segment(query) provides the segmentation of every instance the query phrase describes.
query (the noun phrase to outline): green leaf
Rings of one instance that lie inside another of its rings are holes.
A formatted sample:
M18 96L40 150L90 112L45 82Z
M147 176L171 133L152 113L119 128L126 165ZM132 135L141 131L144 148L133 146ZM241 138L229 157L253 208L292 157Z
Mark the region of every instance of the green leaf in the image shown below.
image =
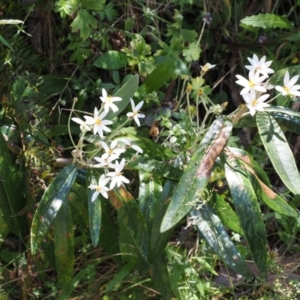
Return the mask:
M251 172L248 176L248 177L251 181L253 187L256 193L257 197L263 201L268 206L273 210L279 213L280 214L295 218L299 217L299 213L287 203L288 202L278 195L262 182L253 174Z
M170 293L170 283L167 265L166 264L165 253L165 249L168 244L173 233L172 228L165 232L161 233L160 230L162 220L168 206L168 201L172 194L177 184L175 181L167 180L161 193L157 205L154 215L152 228L151 229L150 239L149 262L151 266L149 272L155 287L164 297L166 299L170 299L169 295Z
M119 51L111 50L104 53L94 61L93 65L99 68L110 70L113 70L120 69L126 66L127 62L127 55L124 53Z
M64 168L55 178L44 193L44 194L35 213L32 223L30 240L31 238L31 249L34 255L37 251L39 246L42 240L49 230L61 207L64 202L68 201L67 196L75 180L77 173L77 167L74 163Z
M72 280L73 276L75 260L74 251L74 243L73 224L70 210L69 206L68 201L63 201L60 209L53 223L54 235L55 257L55 264L59 286L63 289L67 288L70 284Z
M190 217L192 218L195 225L198 230L210 247L226 265L239 274L240 274L247 278L251 278L252 275L243 259L228 235L222 223L219 218L211 208L208 203L204 203L198 202L199 209L193 209L190 213Z
M106 199L104 199L100 194L98 198L93 202L92 203L92 198L94 191L88 188L88 204L90 232L92 243L95 248L98 244L100 236L101 224L101 201ZM95 170L89 169L87 173L87 187L91 184L98 185L98 181L101 174Z
M253 16L247 17L241 20L241 24L249 25L254 27L258 27L266 29L269 28L278 28L291 29L293 28L292 24L288 21L287 17L281 17L275 14L259 14Z
M14 51L10 44L4 39L2 35L0 35L0 42L2 43L12 51Z
M149 232L152 227L154 215L157 207L161 192L162 192L162 188L161 184L157 178L157 177L150 173L140 171L139 174L139 197L138 195L140 209L144 216Z
M156 257L156 258L150 268L149 272L155 288L158 292L160 292L164 299L171 299L170 295L171 291L169 275L167 264L164 252L160 252Z
M90 14L84 9L80 9L78 12L76 17L71 24L72 31L73 33L79 30L80 32L80 37L84 40L85 40L90 36L91 32L91 27L95 29L97 26L97 20Z
M114 104L118 107L118 110L115 114L111 109L106 116L106 119L112 120L111 119L118 115L126 108L130 101L130 98L132 98L138 87L139 80L139 76L137 74L133 76L117 91L117 93L113 96L121 97L122 101L115 102Z
M56 76L49 75L46 75L42 76L42 82L43 82L41 86L39 86L39 91L47 95L47 96L51 96L59 94L61 94L65 88L68 83L69 79L67 78Z
M167 59L158 65L147 77L144 82L145 87L147 93L150 93L154 91L158 91L162 86L166 84L168 80L174 76L176 67L176 60L173 59L175 58L167 58Z
M27 233L27 229L25 224L27 223L26 218L23 214L21 217L20 213L25 205L25 199L23 195L23 190L22 186L23 184L22 179L16 168L6 142L1 132L0 133L0 210L2 211L5 222L11 231L18 235L22 235Z
M217 214L221 221L223 225L243 236L244 234L241 228L238 217L232 208L225 200L225 195L220 195L216 193L213 193L213 199L214 203L212 207L213 209Z
M268 107L268 108L264 110L269 113L278 123L284 129L300 134L300 113L291 109L287 108L279 107L272 107Z
M209 180L211 171L215 161L225 146L231 134L232 124L226 117L220 117L214 121L205 135L197 149L186 167L168 207L161 226L161 233L176 225L191 209L197 201L199 194L206 186Z
M270 78L270 83L275 86L278 85L283 86L284 84L283 82L286 71L288 71L290 75L290 78L300 74L300 65L296 65L281 69L274 73ZM298 83L299 85L299 80Z
M197 61L199 59L201 51L201 49L197 43L195 42L188 44L188 48L183 50L182 54L187 62Z
M117 210L118 214L118 220L120 220L128 231L137 249L143 258L148 262L149 240L149 232L143 215L137 203L133 197L123 188L119 188L119 189L109 193L110 196L110 200L114 202L114 203L119 202Z
M105 2L107 1L103 0L82 0L82 7L87 8L85 9L96 10L103 10L104 8Z
M246 172L239 164L237 159L231 157L227 164L225 164L225 173L237 215L239 217L240 223L252 254L255 262L263 275L266 275L267 269L267 242L265 228L260 210L260 207L256 197L255 192L249 180L244 173Z
M276 121L273 117L264 112L260 112L256 114L256 119L260 137L262 141L275 170L289 190L295 194L300 194L300 179L296 164L291 150L286 139L284 134Z

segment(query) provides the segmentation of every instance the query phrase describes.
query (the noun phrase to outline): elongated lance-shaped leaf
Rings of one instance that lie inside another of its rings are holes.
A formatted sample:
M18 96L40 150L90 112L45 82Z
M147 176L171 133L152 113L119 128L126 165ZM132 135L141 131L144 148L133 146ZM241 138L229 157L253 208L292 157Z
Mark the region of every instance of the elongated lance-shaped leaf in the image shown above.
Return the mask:
M283 198L278 195L270 188L270 184L268 178L266 181L266 175L262 168L260 167L246 151L236 148L228 147L232 155L236 157L247 172L247 176L250 180L258 198L275 211L279 213L287 216L296 217L298 216L298 212L287 203Z
M281 214L291 217L298 218L299 214L295 209L288 204L289 203L277 194L260 180L257 176L250 171L247 172L251 173L247 176L251 181L253 187L255 191L258 198L262 200L265 204L275 211Z
M87 193L88 191L88 207L89 217L90 233L92 242L94 247L96 247L99 241L100 236L101 224L101 201L104 200L100 193L99 197L94 201L92 201L92 197L94 192L95 191L88 188ZM100 176L100 174L94 170L90 169L87 173L87 187L92 184L94 185L98 185L98 180Z
M226 265L239 274L247 278L251 278L252 276L245 262L238 251L228 235L227 232L219 218L213 210L208 203L204 203L199 200L198 207L191 210L190 215L192 219L198 230L210 247Z
M139 181L140 183L139 188L139 192L138 201L140 209L144 216L149 232L152 227L154 215L157 208L160 195L162 191L162 187L158 179L153 176L152 174L140 171L139 174Z
M285 127L282 129L286 129L295 133L300 134L300 113L291 109L287 108L274 106L271 106L264 109L265 113L266 112L274 118L281 127ZM246 116L240 119L234 125L234 127L238 128L249 127L256 127L257 125L256 119L249 115Z
M129 233L133 241L136 248L144 259L148 262L149 240L149 232L143 215L136 201L133 197L124 187L121 187L108 192L110 200L117 211L119 220L125 227Z
M241 228L240 224L239 219L230 204L225 201L226 197L225 195L220 195L217 193L213 193L212 198L212 200L213 204L211 205L213 210L215 211L224 226L234 231L243 236L244 234Z
M159 201L155 211L152 228L151 229L150 241L149 258L149 264L151 265L150 272L151 277L155 287L163 296L165 299L169 299L170 289L170 281L169 277L168 270L165 258L165 249L170 239L173 232L172 228L162 233L160 231L161 222L164 215L166 211L168 205L168 201L172 194L178 182L167 180L161 193Z
M214 121L205 135L198 148L193 155L186 168L183 175L180 180L162 222L161 228L161 232L166 231L174 226L189 212L196 202L198 198L197 193L205 188L209 180L212 168L217 158L225 146L230 136L232 127L232 122L225 117L220 117Z
M300 134L300 113L297 111L288 108L273 106L267 107L264 111L271 115L277 122L280 126L285 128L290 131Z
M267 266L267 242L265 229L259 204L256 197L255 192L249 180L246 176L245 171L240 165L237 159L228 154L230 158L225 165L225 173L237 215L239 216L240 223L247 241L254 260L262 274L266 276Z
M55 266L57 274L59 286L63 289L68 288L73 278L74 266L75 261L74 250L74 243L73 224L70 210L68 201L63 201L60 209L53 223L54 233L55 260Z
M13 162L12 157L6 142L1 132L0 133L0 209L3 214L3 218L8 226L9 230L20 236L27 235L26 216L21 216L20 212L24 207L25 203L25 199L22 192L22 179Z
M33 254L35 254L40 243L43 238L47 233L55 218L57 214L60 209L63 202L67 201L67 196L75 180L77 173L77 167L74 163L64 168L56 177L49 186L45 192L35 213L32 224L31 231L31 249Z
M296 194L300 194L300 178L294 158L291 150L286 139L284 134L275 119L271 116L264 112L259 112L256 117L259 134L273 166L283 182L292 193Z

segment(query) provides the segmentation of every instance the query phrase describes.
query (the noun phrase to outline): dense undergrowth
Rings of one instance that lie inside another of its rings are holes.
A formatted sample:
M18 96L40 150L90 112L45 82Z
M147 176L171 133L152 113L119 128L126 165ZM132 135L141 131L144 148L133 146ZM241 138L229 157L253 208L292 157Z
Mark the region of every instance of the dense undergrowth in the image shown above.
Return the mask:
M298 168L300 142L299 85L299 1L197 1L189 0L143 1L70 0L12 1L0 2L0 128L0 264L1 276L0 299L298 299L300 295L299 275L300 183ZM255 63L265 69L253 67Z

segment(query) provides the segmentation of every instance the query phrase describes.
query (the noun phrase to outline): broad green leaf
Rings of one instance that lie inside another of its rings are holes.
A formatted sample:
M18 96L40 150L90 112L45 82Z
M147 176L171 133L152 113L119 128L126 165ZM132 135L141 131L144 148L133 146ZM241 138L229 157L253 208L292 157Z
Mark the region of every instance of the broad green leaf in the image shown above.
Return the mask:
M2 35L0 35L0 42L10 49L12 51L14 51L10 44L6 41Z
M115 114L111 109L109 112L106 116L106 119L111 119L116 116L118 115L126 108L130 101L130 98L132 98L138 87L139 80L139 76L137 74L133 76L117 91L117 93L113 96L121 97L123 101L119 101L114 103L118 108L119 109Z
M87 9L94 10L98 11L96 10L103 10L105 5L106 0L82 0L82 7L86 8Z
M149 238L149 232L147 228L146 222L142 213L136 201L129 192L125 190L125 188L121 187L109 192L109 198L116 209L118 213L118 219L123 223L125 227L128 231L137 249L143 258L148 262Z
M227 227L241 235L244 235L240 225L239 220L236 214L232 208L225 200L225 195L220 195L217 193L213 193L213 205L212 207L220 219L223 225Z
M245 175L245 171L239 164L238 160L233 157L230 157L227 164L225 164L225 173L237 215L239 217L240 223L252 254L255 262L263 275L266 275L267 269L267 242L265 228L262 217L259 204L256 197L255 192L249 180Z
M61 288L64 289L68 287L72 280L73 276L75 260L74 251L74 241L73 224L69 206L68 201L63 201L60 209L53 223L54 236L55 256L55 265L57 274L58 282Z
M188 45L186 49L183 50L182 54L187 62L197 61L198 60L200 56L201 50L200 46L195 42L193 42Z
M77 14L77 15L71 24L72 31L73 33L79 30L80 32L80 37L84 40L85 40L90 36L91 32L91 27L95 29L97 26L97 20L90 14L84 9L80 9Z
M98 244L100 236L101 224L101 201L106 199L104 199L100 194L98 198L93 202L92 203L92 198L94 191L94 190L88 188L88 204L90 232L92 243L95 248ZM96 170L89 169L87 173L87 187L92 184L97 185L100 176L99 172L95 171Z
M193 155L184 171L184 173L179 182L179 183L171 200L161 226L161 232L166 231L176 225L191 209L197 201L202 190L205 189L210 177L211 171L216 159L223 150L231 134L232 124L226 117L220 117L214 121L202 140L198 148Z
M174 77L176 66L176 60L169 58L167 58L167 59L156 67L147 77L144 82L145 87L147 93L152 93L150 92L156 91L156 92L171 79L173 75Z
M249 173L248 177L251 181L253 187L256 193L257 197L263 201L268 206L272 209L280 214L286 215L287 216L296 218L299 217L299 213L293 208L288 204L288 202L278 195L260 180L253 174L249 170L250 174Z
M22 184L23 186L22 178L16 168L14 163L6 141L0 131L0 210L2 211L4 220L7 225L11 231L18 235L22 236L27 233L27 229L25 224L27 223L26 218L21 212L25 205L25 199L23 195L23 191Z
M198 230L210 247L226 265L239 274L240 274L247 278L253 277L243 259L228 235L227 232L218 216L217 216L208 203L199 202L198 204L199 208L191 210L190 216L193 220L193 222Z
M264 112L260 112L256 114L256 119L260 137L262 141L270 159L277 173L288 189L295 194L300 194L300 179L296 164L291 150L286 139L284 134L275 119L271 116Z
M62 93L68 83L68 78L61 77L57 76L49 75L45 75L43 76L42 77L42 82L43 82L41 86L39 86L39 91L49 96L60 94Z
M139 173L139 197L138 195L140 209L144 216L149 232L152 228L154 215L157 208L160 195L162 191L162 186L157 177L150 173L141 171Z
M244 24L265 29L270 28L275 28L292 29L293 27L292 25L287 18L288 17L281 17L275 14L260 14L251 16L245 18L240 21L242 25Z
M75 180L77 173L77 167L74 163L64 168L55 178L44 193L42 198L36 211L32 222L31 233L30 240L31 238L31 250L33 254L35 254L42 240L49 230L61 207L64 202L68 201L67 196Z
M99 68L110 70L115 70L120 69L126 66L127 62L127 55L124 53L119 51L111 50L104 53L94 61L93 65Z

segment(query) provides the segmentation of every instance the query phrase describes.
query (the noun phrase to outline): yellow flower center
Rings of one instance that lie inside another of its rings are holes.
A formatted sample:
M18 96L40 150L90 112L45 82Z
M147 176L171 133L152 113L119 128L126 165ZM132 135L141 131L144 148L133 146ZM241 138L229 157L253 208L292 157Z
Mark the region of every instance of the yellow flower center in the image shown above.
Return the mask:
M198 89L197 95L198 94L200 96L204 95L203 94L203 90L202 89Z
M96 126L97 125L101 125L101 119L97 118L95 121Z
M257 99L253 99L255 100L252 100L251 104L253 105L251 106L256 106L258 103Z
M252 88L256 85L255 84L253 81L249 81L249 87Z

